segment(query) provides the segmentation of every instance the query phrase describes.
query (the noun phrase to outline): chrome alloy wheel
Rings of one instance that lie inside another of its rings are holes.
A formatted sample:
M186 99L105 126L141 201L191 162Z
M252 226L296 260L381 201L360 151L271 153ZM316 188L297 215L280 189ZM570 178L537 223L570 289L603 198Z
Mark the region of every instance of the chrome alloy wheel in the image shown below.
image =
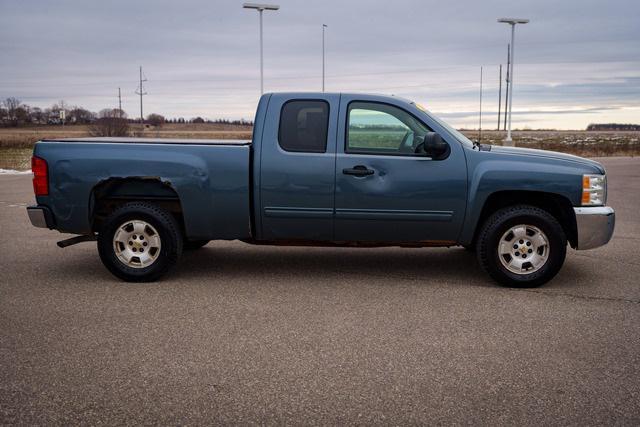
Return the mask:
M147 222L140 220L130 220L120 225L114 234L113 241L113 245L114 251L119 261L128 266L134 268L144 268L149 266L155 262L160 254L161 244L161 239L156 229Z
M550 245L547 237L539 228L529 225L521 224L512 227L504 233L499 242L497 251L501 262L504 267L511 272L520 275L529 274L537 271L544 266L549 258Z

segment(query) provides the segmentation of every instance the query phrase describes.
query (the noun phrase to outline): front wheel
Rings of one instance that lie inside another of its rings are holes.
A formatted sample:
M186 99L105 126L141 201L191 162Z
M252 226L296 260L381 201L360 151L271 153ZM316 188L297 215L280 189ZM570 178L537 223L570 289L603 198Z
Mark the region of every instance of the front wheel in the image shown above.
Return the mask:
M166 273L177 261L183 250L183 240L180 228L175 219L170 213L159 207L149 203L134 202L123 205L107 217L98 235L98 249L101 260L110 272L122 280L133 282L147 282L156 280Z
M563 228L553 216L540 208L524 205L519 205L499 210L489 217L483 225L477 240L477 256L482 267L495 280L503 285L515 287L536 287L548 282L558 273L565 259L567 241Z

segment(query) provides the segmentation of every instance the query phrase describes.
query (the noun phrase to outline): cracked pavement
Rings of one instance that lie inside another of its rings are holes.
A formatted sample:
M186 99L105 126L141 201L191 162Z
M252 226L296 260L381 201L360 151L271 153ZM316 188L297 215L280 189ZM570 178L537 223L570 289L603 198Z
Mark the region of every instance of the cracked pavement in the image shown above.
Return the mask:
M609 174L609 204L617 210L615 237L606 247L584 252L569 251L564 268L552 282L539 289L519 290L497 287L481 271L472 255L461 249L380 249L259 247L236 242L217 242L185 255L173 273L160 283L130 284L117 281L101 266L94 242L60 249L54 243L68 236L30 226L24 206L33 202L30 175L0 175L0 390L0 423L20 424L490 424L494 425L545 424L640 424L640 158L601 159Z

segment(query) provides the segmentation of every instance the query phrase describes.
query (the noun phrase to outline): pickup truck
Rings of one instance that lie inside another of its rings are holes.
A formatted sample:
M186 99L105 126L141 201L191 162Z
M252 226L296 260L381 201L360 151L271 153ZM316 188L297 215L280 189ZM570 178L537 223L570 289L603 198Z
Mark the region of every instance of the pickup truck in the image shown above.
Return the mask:
M554 278L564 262L567 244L579 251L605 245L614 233L615 211L606 205L607 187L605 170L599 163L579 157L547 151L476 144L414 102L393 96L335 93L276 93L263 95L258 103L252 141L106 138L46 139L35 144L32 162L33 182L37 205L26 208L33 225L80 235L58 243L60 247L87 240L97 240L98 254L109 272L126 281L156 281L178 261L184 249L197 249L212 240L238 240L252 244L367 247L390 246L415 247L441 247L462 246L476 253L480 266L499 284L520 287L538 286Z

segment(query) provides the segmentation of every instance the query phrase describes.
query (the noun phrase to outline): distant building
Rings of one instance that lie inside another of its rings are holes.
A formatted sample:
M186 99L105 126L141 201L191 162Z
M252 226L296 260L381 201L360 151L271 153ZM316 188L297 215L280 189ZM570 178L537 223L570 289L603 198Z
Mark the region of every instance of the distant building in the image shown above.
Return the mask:
M640 131L640 125L636 124L621 124L612 123L608 124L589 124L586 130L589 131Z

